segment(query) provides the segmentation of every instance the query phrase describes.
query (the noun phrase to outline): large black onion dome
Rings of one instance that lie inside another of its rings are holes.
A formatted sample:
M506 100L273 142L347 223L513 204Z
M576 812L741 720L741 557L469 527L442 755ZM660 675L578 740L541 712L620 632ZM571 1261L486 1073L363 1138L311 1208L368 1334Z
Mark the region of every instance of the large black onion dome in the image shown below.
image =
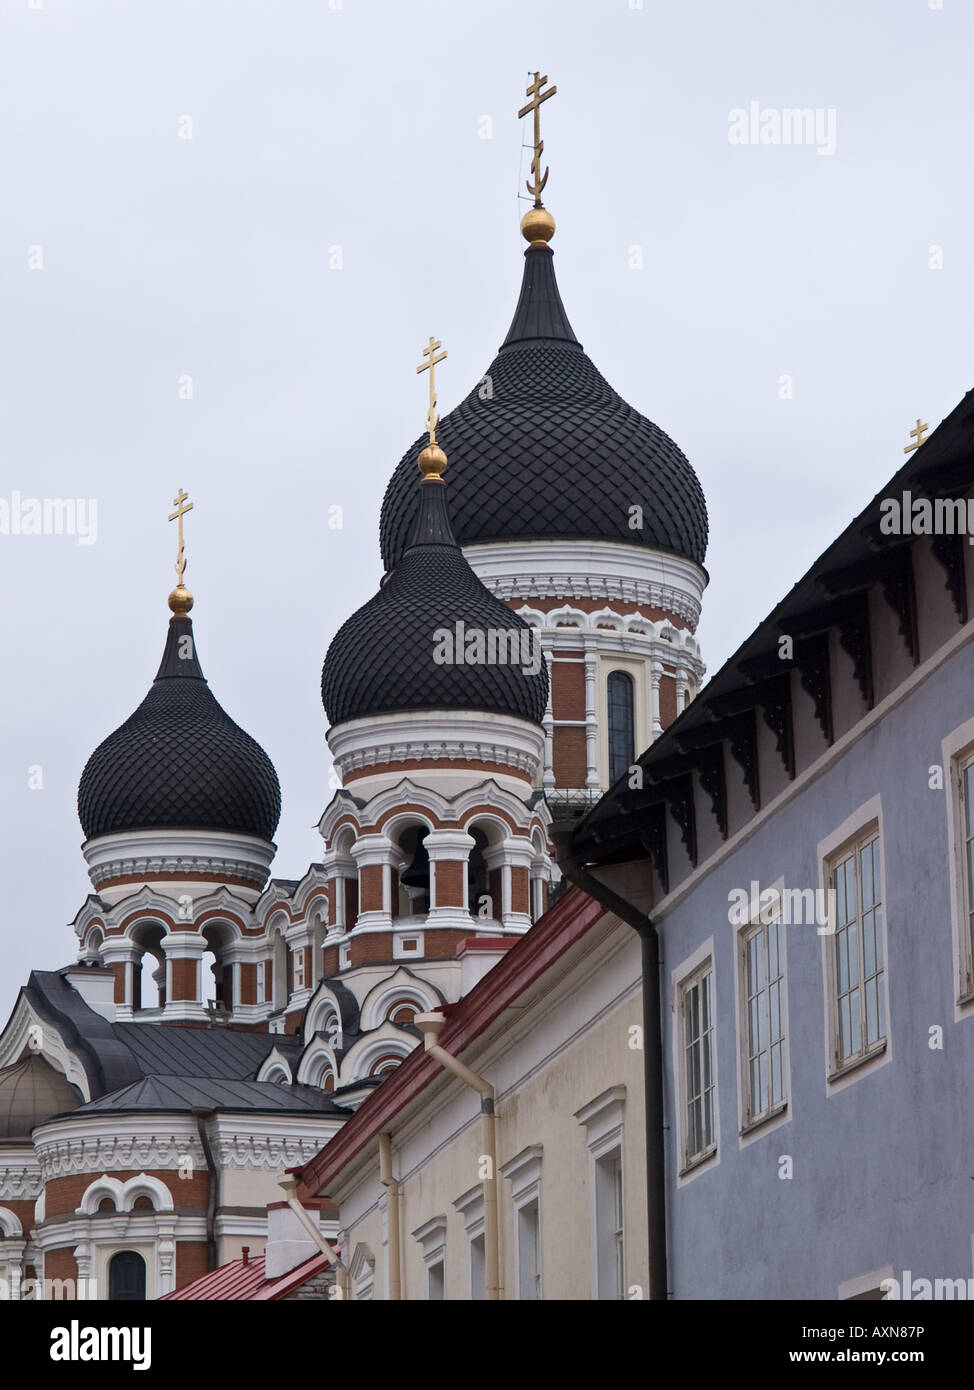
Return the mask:
M87 839L116 832L155 829L203 829L245 834L272 841L281 810L279 781L272 763L260 745L229 718L211 692L200 667L190 617L174 616L170 621L163 657L156 679L139 708L94 751L81 776L78 797L79 817Z
M452 460L449 516L459 545L545 539L602 539L677 554L703 565L708 533L706 502L699 481L682 451L660 428L633 409L605 381L574 336L557 288L550 247L535 245L527 249L521 295L508 335L482 381L438 426L438 440ZM411 535L418 504L414 480L421 438L405 453L390 482L383 503L380 527L382 555L387 570L397 563ZM642 529L630 527L633 506L642 508Z
M463 633L497 631L530 633L522 619L489 593L470 567L451 532L446 508L446 485L430 478L417 485L415 461L411 488L417 496L415 535L377 595L346 621L329 646L322 672L322 699L331 726L364 716L416 710L469 710L504 714L541 724L547 700L548 674L543 657L537 674L529 676L518 662L437 664L434 656L442 629L455 634L461 621Z

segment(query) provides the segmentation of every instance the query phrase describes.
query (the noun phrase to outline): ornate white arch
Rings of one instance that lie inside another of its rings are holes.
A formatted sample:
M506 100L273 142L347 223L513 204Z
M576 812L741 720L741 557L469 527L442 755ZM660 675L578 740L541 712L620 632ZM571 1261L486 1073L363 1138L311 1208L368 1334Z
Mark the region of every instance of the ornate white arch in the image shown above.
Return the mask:
M108 1197L112 1200L117 1210L121 1211L124 1186L121 1181L108 1175L104 1174L86 1187L77 1211L85 1215L91 1215L96 1212L101 1201Z
M133 1211L135 1201L141 1197L149 1197L155 1212L170 1211L174 1209L173 1197L169 1189L161 1180L143 1172L128 1179L123 1185L123 1193L120 1210L127 1212Z
M331 1071L337 1086L339 1070L332 1047L323 1038L315 1038L302 1055L298 1068L296 1079L298 1083L322 1087L327 1072Z
M4 1207L0 1207L0 1238L7 1239L21 1238L23 1234L22 1224L16 1214Z
M393 1004L404 1003L415 1004L420 1012L428 1012L438 1009L442 1001L432 986L420 979L401 966L393 975L375 985L362 1002L360 1027L363 1033L377 1029L386 1021L387 1015Z
M341 1085L345 1085L367 1076L374 1064L382 1058L389 1056L397 1056L403 1061L416 1046L416 1042L393 1024L384 1023L381 1027L356 1043L343 1058L340 1070Z

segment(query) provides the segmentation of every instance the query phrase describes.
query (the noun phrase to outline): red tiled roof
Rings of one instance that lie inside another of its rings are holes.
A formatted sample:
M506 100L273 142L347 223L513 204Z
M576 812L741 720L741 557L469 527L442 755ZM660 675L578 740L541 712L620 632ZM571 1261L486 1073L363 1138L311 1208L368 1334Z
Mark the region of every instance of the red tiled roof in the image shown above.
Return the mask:
M163 1296L159 1301L273 1301L281 1298L327 1268L329 1261L323 1252L310 1258L286 1274L272 1280L265 1278L265 1259L263 1255L253 1257L245 1264L242 1259L233 1261L200 1277L179 1289Z
M439 1044L458 1057L516 998L556 962L559 957L607 914L607 909L574 885L506 954L458 1004L441 1009L448 1017ZM308 1192L322 1196L352 1157L368 1144L404 1106L416 1098L443 1068L420 1046L414 1049L330 1140L300 1171Z

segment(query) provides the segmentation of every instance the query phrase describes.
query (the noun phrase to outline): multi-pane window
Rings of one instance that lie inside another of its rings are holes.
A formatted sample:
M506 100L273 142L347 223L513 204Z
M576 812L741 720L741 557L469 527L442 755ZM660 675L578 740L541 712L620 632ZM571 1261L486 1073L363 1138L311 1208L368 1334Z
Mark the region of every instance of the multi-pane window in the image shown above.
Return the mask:
M837 1069L879 1050L886 1038L885 969L883 911L881 896L879 835L873 828L832 863L829 883L835 894L835 932L833 946L833 1043L834 1065Z
M627 772L635 758L634 733L634 687L632 677L626 672L617 670L610 673L607 679L608 747L609 757L609 780L612 785Z
M786 1071L784 1021L784 969L782 957L782 925L778 917L768 923L761 923L742 934L741 943L745 1026L744 1031L745 1123L752 1124L781 1108L786 1100Z
M597 1159L595 1165L596 1199L596 1228L598 1279L598 1295L600 1300L617 1300L623 1298L625 1289L624 1260L624 1213L621 1151L616 1149Z
M960 788L961 832L963 852L964 904L965 915L964 954L964 995L974 994L974 755L959 769Z
M710 963L682 984L681 991L681 1005L683 1040L683 1072L685 1119L684 1166L688 1166L711 1153L716 1147L713 1012L712 994L713 978Z
M444 1264L441 1260L427 1265L427 1280L428 1300L433 1301L445 1300L445 1285Z

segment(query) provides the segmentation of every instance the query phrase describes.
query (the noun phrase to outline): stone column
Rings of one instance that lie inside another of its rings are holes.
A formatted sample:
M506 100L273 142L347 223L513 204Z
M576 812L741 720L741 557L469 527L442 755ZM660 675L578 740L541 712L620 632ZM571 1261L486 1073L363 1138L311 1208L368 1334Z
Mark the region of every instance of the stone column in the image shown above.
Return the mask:
M176 931L165 934L161 943L165 955L167 971L164 1020L202 1020L209 1017L201 995L202 973L202 959L208 948L208 944L203 934L195 931Z
M664 671L663 662L653 658L650 665L651 673L651 722L651 735L653 742L663 733L660 714L660 684Z
M542 648L549 673L549 686L546 706L543 718L543 725L545 738L543 779L542 784L545 791L549 792L555 790L556 782L553 765L554 743L554 725L552 701L553 675L553 647L542 644Z
M585 785L587 790L597 790L600 785L598 769L598 757L596 703L596 680L597 652L586 638L584 663L585 679L586 774Z
M426 926L471 930L472 924L468 899L468 860L475 841L465 830L430 830L424 841L430 864L430 909L426 918Z

